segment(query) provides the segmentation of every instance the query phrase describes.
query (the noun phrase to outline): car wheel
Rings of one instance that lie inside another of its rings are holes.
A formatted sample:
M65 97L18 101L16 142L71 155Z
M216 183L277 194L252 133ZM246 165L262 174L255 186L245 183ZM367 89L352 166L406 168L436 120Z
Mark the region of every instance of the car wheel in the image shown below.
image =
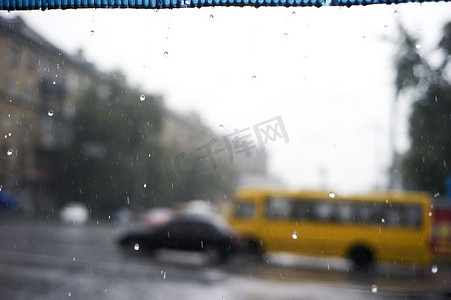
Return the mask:
M248 247L248 251L257 262L263 262L264 260L265 254L263 244L261 240L252 238L249 240Z
M130 252L137 252L142 251L142 246L138 241L134 241L129 239L125 239L120 242L120 244L121 248L125 251Z

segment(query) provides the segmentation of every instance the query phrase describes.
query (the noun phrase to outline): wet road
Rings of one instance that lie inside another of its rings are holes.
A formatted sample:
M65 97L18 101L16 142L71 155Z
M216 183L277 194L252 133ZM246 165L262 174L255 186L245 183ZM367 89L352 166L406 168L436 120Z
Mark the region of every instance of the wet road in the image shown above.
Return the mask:
M217 266L207 265L202 255L170 252L163 252L152 258L134 253L125 253L116 247L114 240L124 228L107 222L96 222L82 226L63 225L55 221L38 221L1 218L0 223L0 299L186 299L254 300L301 299L445 299L443 292L450 287L451 273L447 267L438 266L438 273L422 272L409 268L395 268L381 267L371 275L354 274L347 271L347 262L332 260L319 260L277 255L270 256L267 263L259 263L244 255L237 256L227 265Z

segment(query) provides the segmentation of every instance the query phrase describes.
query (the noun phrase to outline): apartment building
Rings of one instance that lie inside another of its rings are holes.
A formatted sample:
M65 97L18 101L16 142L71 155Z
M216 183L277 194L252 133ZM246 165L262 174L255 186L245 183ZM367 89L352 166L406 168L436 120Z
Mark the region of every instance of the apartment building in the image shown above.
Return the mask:
M55 182L56 174L52 160L59 147L70 143L71 135L70 120L76 115L76 104L85 89L95 81L102 83L105 76L92 65L84 61L81 51L75 55L68 54L49 42L45 38L28 26L20 17L10 18L0 17L0 186L11 191L20 196L22 201L32 203L52 201L52 186Z

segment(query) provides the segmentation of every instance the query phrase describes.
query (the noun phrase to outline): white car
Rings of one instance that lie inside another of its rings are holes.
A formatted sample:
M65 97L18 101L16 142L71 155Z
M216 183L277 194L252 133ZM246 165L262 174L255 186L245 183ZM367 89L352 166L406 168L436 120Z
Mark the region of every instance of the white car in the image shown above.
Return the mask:
M89 218L89 211L87 207L84 203L76 202L72 202L64 206L60 212L60 216L61 220L65 223L74 224L83 224L87 222Z

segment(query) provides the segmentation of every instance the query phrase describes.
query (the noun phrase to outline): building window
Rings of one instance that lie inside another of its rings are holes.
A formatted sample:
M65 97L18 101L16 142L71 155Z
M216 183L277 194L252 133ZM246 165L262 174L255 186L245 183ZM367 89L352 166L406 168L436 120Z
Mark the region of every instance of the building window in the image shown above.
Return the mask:
M27 143L30 133L30 123L28 120L24 119L25 120L22 120L19 128L20 139L23 143Z
M1 129L5 131L9 131L11 128L12 123L11 116L11 115L7 113L3 113L1 116Z
M9 48L8 57L8 62L9 66L13 67L18 65L19 61L19 57L20 53L19 47L16 46L18 45L14 45Z
M11 97L15 96L16 88L16 82L11 80L8 80L6 83L5 90L6 88L6 93L7 97Z
M31 103L32 101L32 94L33 96L32 88L29 86L28 86L23 89L22 98L22 103L25 105L27 105Z
M26 64L27 70L31 72L33 72L36 68L36 59L33 53L31 52L30 51L27 55Z
M42 77L49 77L50 75L50 63L45 59L40 59L38 62L38 66L39 73L41 76Z

